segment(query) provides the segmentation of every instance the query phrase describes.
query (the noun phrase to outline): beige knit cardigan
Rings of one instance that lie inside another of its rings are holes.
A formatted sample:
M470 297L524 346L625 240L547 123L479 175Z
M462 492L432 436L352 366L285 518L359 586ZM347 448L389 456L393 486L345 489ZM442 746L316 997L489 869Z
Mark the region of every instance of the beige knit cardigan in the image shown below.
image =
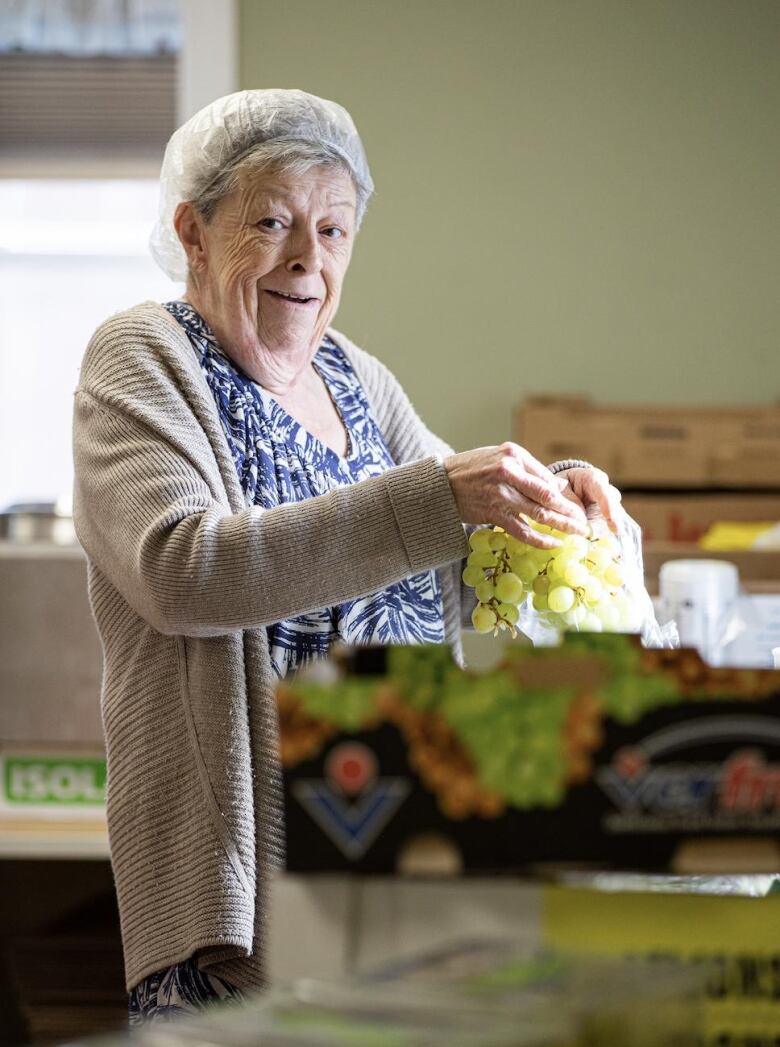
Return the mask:
M449 449L426 429L390 371L337 332L329 332L354 365L397 466L382 475L301 503L266 510L246 504L215 406L185 332L163 307L149 302L111 318L97 330L87 349L74 402L75 528L88 557L90 600L103 645L104 669L101 701L108 760L108 817L112 862L118 896L128 990L153 972L196 955L199 966L249 990L265 986L263 947L269 873L284 853L273 683L265 625L357 597L424 569L438 568L443 592L446 637L458 653L461 610L458 569L468 547L442 460Z

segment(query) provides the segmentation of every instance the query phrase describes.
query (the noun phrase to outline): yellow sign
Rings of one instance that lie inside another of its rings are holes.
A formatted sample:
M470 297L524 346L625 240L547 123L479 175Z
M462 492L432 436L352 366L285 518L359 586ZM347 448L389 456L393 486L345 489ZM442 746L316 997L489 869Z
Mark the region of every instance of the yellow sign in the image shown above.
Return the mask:
M672 957L703 965L707 973L706 999L704 1007L704 1047L775 1047L780 1041L780 894L764 898L729 896L627 892L606 892L577 888L545 887L543 891L542 927L544 943L566 952L598 954Z

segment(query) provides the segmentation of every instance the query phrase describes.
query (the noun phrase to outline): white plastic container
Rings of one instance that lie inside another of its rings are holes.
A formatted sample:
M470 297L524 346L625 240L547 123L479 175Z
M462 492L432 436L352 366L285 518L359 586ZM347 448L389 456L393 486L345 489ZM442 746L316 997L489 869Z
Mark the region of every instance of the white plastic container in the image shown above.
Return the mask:
M693 559L668 561L661 566L659 578L659 590L664 617L676 620L681 645L696 648L707 663L717 667L722 661L724 644L727 640L728 623L735 607L739 591L739 574L736 565L722 560Z

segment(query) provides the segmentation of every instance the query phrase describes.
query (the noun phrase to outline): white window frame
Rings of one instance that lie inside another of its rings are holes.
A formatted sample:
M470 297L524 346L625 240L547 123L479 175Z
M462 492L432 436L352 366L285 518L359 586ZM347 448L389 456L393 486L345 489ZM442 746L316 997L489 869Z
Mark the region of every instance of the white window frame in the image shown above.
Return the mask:
M179 54L177 67L178 95L177 99L179 123L183 122L204 106L215 99L238 90L238 0L179 0L182 25L182 49Z

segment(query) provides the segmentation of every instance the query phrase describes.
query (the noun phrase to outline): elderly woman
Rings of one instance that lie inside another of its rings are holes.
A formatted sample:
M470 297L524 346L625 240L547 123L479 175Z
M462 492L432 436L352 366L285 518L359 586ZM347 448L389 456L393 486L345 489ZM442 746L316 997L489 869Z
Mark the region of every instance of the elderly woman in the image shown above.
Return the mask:
M151 249L170 277L186 280L186 297L163 306L148 302L109 319L95 332L85 355L75 402L75 525L89 560L90 596L105 652L102 706L109 767L108 816L132 1020L189 1009L265 986L263 947L269 873L281 861L282 835L273 682L309 660L325 656L334 642L449 643L458 657L462 616L460 566L468 548L463 525L491 522L541 547L553 541L524 525L520 513L570 532L584 531L583 505L596 502L609 519L618 512L617 497L603 473L576 462L545 467L513 443L455 454L426 428L388 368L330 327L372 184L358 134L343 108L300 91L244 91L211 104L174 133L163 160L161 213Z

